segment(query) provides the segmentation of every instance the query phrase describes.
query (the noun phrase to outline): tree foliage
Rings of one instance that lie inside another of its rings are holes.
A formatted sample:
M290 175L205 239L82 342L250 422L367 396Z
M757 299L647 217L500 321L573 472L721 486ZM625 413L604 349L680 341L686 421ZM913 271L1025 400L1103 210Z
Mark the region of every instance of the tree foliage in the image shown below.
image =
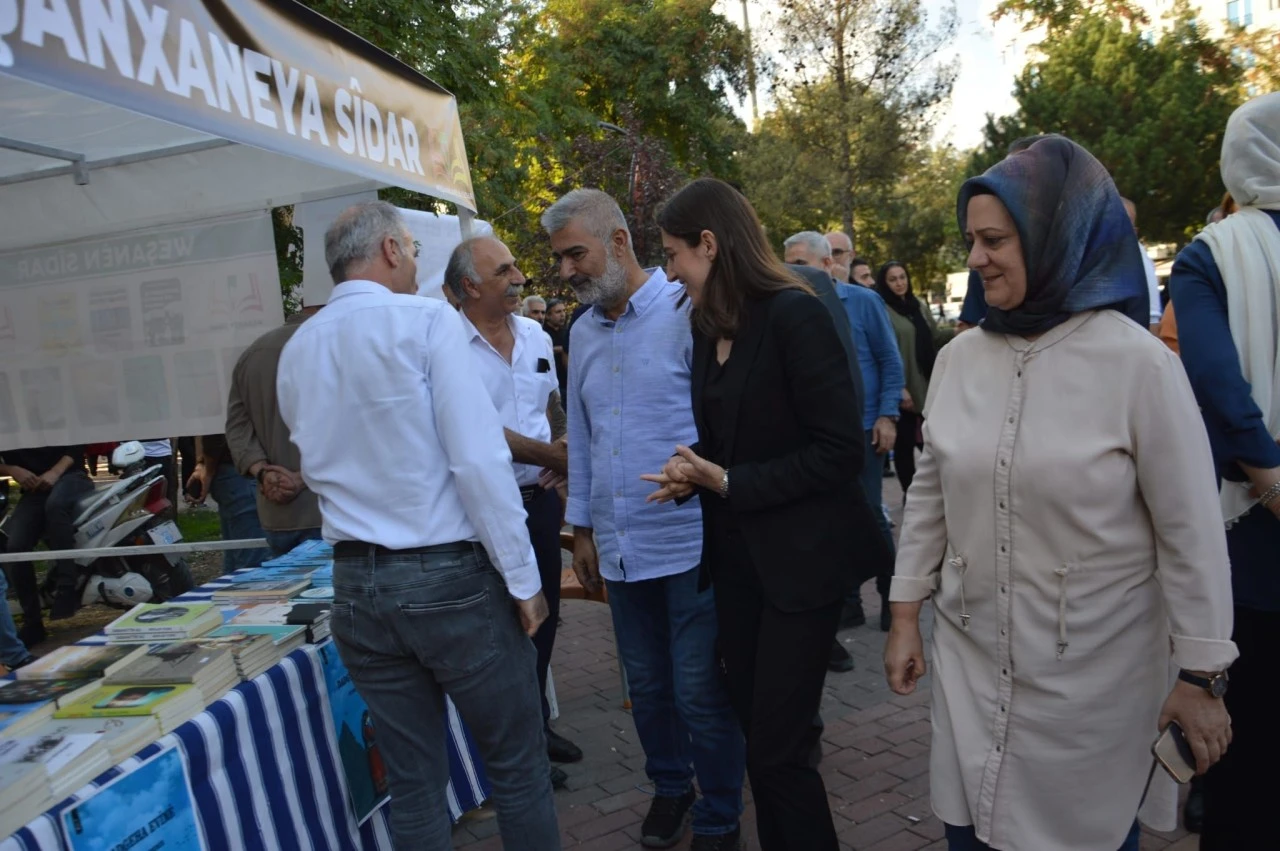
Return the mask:
M974 174L1002 158L1009 143L1019 136L1050 132L1061 133L1086 147L1109 169L1121 193L1134 200L1140 211L1140 228L1148 241L1180 242L1190 234L1222 193L1217 164L1226 120L1240 100L1240 70L1224 46L1208 38L1182 0L1174 18L1158 37L1146 35L1124 17L1103 13L1102 5L1113 13L1116 3L1060 3L1011 0L1002 9L1037 9L1052 36L1038 47L1043 57L1031 63L1015 80L1016 115L987 121L983 145L970 164Z

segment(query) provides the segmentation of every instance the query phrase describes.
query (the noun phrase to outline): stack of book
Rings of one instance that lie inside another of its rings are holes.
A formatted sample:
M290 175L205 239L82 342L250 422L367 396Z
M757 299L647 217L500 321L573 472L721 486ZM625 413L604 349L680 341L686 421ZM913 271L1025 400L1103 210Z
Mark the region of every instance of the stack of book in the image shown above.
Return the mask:
M37 815L49 809L59 801L53 794L46 770L42 766L29 762L23 763L15 762L0 766L0 837L7 837L28 823Z
M233 654L227 649L204 646L196 640L152 646L147 653L105 679L104 685L191 685L199 690L206 704L217 700L238 683L240 678Z
M311 586L309 578L290 578L261 581L239 582L215 591L212 597L213 603L229 603L233 604L252 603L286 600Z
M82 645L77 644L60 647L32 663L17 670L14 675L20 680L52 680L97 679L108 676L147 652L147 648L138 646Z
M305 639L307 643L319 643L330 636L329 622L331 605L325 603L301 603L289 602L278 604L266 604L241 609L233 615L224 628L248 626L304 627ZM280 635L287 640L293 637L293 630L281 630Z
M35 737L94 734L101 735L113 764L119 763L161 738L160 726L155 718L149 715L136 717L55 719L46 722L30 730L29 735Z
M279 661L280 653L271 636L237 633L219 636L208 635L198 638L170 644L169 647L191 645L201 648L222 649L228 652L233 658L238 677L246 681L254 679Z
M7 736L23 735L28 731L52 718L56 709L63 705L73 702L94 689L98 682L76 679L72 680L32 680L0 682L0 730Z
M161 643L185 639L202 635L221 625L224 620L218 606L208 603L183 603L170 601L162 604L139 604L104 629L110 644L126 644Z
M64 799L112 767L114 763L101 734L62 734L0 739L0 776L14 766L13 773L24 778L26 773L22 766L37 765L43 770L55 802Z
M306 640L306 627L301 625L255 624L232 622L225 625L209 633L210 637L220 638L238 635L261 636L268 636L273 643L277 659L281 658L304 644Z
M116 684L100 686L78 700L55 710L54 718L101 718L151 716L155 718L163 735L170 732L205 709L205 701L200 691L191 684L152 685Z

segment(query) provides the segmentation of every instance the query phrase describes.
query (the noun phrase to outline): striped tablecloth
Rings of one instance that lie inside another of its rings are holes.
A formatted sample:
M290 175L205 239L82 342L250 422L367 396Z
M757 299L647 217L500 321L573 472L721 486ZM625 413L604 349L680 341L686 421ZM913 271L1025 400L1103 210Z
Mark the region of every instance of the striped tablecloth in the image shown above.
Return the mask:
M168 746L177 745L188 770L195 806L209 849L234 849L246 851L392 851L385 805L358 827L348 802L322 664L315 645L297 649L254 680L241 684L170 734L104 774L0 844L0 851L65 851L58 814L102 785ZM489 790L487 777L451 701L447 734L451 781L447 799L453 820L484 802ZM206 600L227 580L218 580L181 597L189 601Z

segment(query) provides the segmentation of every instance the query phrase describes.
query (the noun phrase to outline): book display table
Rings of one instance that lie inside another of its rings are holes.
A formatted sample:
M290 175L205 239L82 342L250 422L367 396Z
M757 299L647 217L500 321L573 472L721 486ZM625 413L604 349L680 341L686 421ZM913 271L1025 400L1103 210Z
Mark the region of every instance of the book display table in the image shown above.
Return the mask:
M376 750L375 733L349 683L331 640L296 649L254 680L242 682L195 717L98 777L90 784L0 842L0 851L67 851L63 813L103 788L172 747L180 753L190 787L189 806L195 813L207 849L357 851L393 848L388 827L384 772ZM481 763L451 702L447 732L451 780L448 801L452 819L481 805L490 790ZM231 582L223 577L176 599L203 603Z

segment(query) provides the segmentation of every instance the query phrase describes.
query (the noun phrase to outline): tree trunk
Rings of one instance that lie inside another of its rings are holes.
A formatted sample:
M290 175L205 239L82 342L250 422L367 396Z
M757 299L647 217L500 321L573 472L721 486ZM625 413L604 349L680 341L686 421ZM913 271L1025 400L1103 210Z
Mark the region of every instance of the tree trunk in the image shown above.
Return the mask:
M843 230L848 235L856 250L854 222L853 152L849 128L851 118L849 112L850 93L846 70L846 35L849 24L848 4L842 3L837 6L833 34L836 57L834 74L839 104L840 159L839 166L841 181L839 196Z

